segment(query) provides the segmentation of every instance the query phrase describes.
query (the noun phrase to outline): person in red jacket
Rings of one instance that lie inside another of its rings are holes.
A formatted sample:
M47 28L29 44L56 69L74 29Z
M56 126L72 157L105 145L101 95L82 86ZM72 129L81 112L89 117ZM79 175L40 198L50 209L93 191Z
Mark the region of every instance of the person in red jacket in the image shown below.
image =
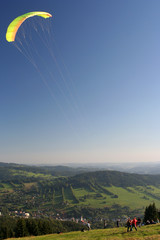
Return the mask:
M134 219L132 221L132 229L134 227L136 230L137 232L137 225L136 227L137 223L137 220L135 216Z

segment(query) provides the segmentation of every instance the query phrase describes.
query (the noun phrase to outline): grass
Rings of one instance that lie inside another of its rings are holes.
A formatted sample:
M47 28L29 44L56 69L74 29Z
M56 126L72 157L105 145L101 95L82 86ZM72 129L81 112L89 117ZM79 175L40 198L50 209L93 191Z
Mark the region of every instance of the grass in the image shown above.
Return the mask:
M119 187L114 186L110 187L104 187L105 189L114 194L118 196L118 198L113 198L113 196L102 193L101 192L102 198L98 197L96 197L95 192L87 192L87 190L83 189L74 189L74 192L76 196L80 201L80 205L89 205L95 208L96 207L112 206L114 204L118 204L122 206L126 206L131 207L129 208L133 210L136 209L143 209L145 205L146 206L152 202L155 202L156 206L160 209L160 201L155 197L160 196L160 189L152 186L151 187L147 189L144 187L131 187L126 189ZM90 198L85 198L88 194Z
M74 200L72 191L71 191L70 187L66 187L68 188L64 188L64 192L65 198L67 201L67 202L72 204L73 203L74 205Z
M132 232L126 232L126 228L123 227L117 228L108 229L94 230L83 232L74 232L57 234L45 235L36 237L32 237L18 238L20 240L111 240L121 240L119 239L138 240L144 239L149 240L156 240L160 239L160 224L155 224L157 225L142 226L140 229L139 227L137 233L134 229ZM15 238L10 239L13 240L17 238Z
M113 203L113 199L116 204L120 204L122 206L127 206L129 205L131 209L142 208L144 206L148 205L148 202L156 201L150 197L147 198L149 199L144 199L144 193L134 189L135 188L130 188L131 191L129 191L126 189L125 189L118 187L113 186L109 188L106 189L113 193L117 195L118 195L118 199L108 198L108 201L109 205Z

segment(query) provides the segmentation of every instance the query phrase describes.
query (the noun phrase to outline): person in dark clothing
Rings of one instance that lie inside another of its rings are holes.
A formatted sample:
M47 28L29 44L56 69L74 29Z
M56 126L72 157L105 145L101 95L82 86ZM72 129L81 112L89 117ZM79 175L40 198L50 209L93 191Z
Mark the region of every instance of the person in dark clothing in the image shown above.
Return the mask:
M131 231L131 226L132 228L131 223L131 219L129 217L127 220L126 226L127 224L127 232Z
M137 220L137 226L141 227L141 219L140 216Z
M117 219L117 223L116 221L117 225L118 228L119 226L120 219Z

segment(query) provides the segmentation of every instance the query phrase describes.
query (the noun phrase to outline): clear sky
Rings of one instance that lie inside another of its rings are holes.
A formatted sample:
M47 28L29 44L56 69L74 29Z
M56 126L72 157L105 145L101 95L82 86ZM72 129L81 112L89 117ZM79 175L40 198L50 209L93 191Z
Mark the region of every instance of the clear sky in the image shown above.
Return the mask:
M108 162L149 162L160 161L160 0L154 0L22 0L0 0L0 7L0 148L0 161L5 162L45 164ZM38 67L37 70L32 64L14 45L5 40L6 29L11 21L18 16L31 11L46 11L53 15L52 19L42 19L36 16L25 21L18 31L17 36L25 53L30 54ZM45 34L44 28L48 27L50 31ZM40 20L42 28L37 27Z

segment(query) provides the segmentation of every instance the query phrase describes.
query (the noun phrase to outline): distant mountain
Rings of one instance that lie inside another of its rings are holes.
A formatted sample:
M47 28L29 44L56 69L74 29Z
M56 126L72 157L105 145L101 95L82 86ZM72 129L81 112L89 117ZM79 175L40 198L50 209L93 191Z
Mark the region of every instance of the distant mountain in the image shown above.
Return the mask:
M150 185L155 185L160 184L160 174L144 174L132 173L137 170L138 171L143 172L138 166L132 167L129 169L126 167L131 173L125 172L112 170L95 170L95 168L87 168L79 167L75 168L66 166L32 166L19 164L9 163L4 163L0 162L0 180L5 180L3 179L11 180L18 177L22 179L24 175L25 179L28 175L28 179L32 174L32 178L39 176L42 180L44 176L57 177L70 177L66 180L78 185L82 182L89 183L91 182L95 184L99 183L100 184L104 184L107 186L115 185L113 186L120 186L120 187L137 185L142 186L152 184ZM152 170L151 166L150 168L153 172L154 166ZM40 176L35 174L41 174ZM157 171L158 173L158 166ZM148 165L148 171L149 167Z
M97 163L87 164L70 164L69 166L75 167L75 168L79 166L79 167L90 168L98 170L113 170L118 171L131 173L146 174L160 174L160 162L122 162L120 163L101 163L95 164Z
M6 163L0 162L0 179L7 175L5 174L10 175L7 177L11 177L13 175L8 173L10 172L11 174L11 170L21 171L22 174L22 171L36 173L47 174L58 177L59 176L74 176L74 175L86 172L95 171L95 168L91 168L79 167L75 168L66 166L39 166L19 164L11 163ZM22 175L21 173L20 175Z
M153 185L155 186L160 184L160 173L159 175L139 174L131 173L127 173L116 171L112 171L107 170L103 171L89 172L87 173L79 174L73 177L71 177L69 178L69 182L72 182L75 186L76 184L78 185L86 183L86 184L91 183L95 185L98 184L108 186L126 187L139 186Z
M124 172L128 173L147 174L155 175L160 174L160 162L137 162L139 163L135 162L129 163L131 162L119 163L101 163L95 164L97 163L85 164L76 164L56 165L57 166L49 165L30 165L11 163L6 163L0 162L0 167L3 167L20 169L24 168L30 172L31 168L38 172L39 171L46 172L46 171L54 176L73 176L80 173L90 172L107 170Z

